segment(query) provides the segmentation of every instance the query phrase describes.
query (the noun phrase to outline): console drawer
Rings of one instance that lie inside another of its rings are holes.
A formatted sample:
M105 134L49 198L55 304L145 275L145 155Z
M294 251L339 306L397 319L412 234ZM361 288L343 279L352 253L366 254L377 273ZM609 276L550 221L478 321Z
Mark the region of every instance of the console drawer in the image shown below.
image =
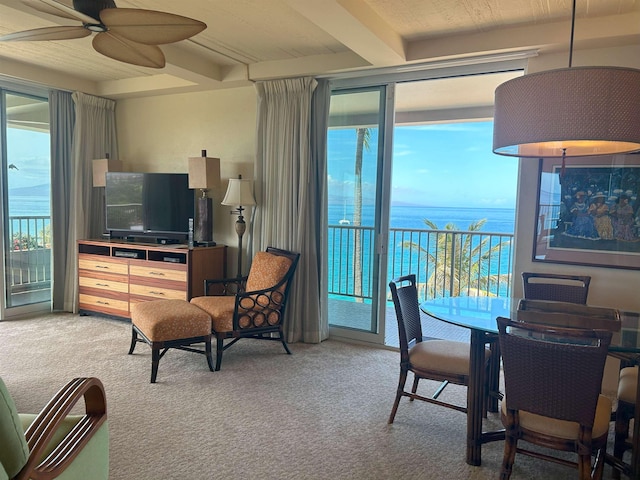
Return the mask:
M131 296L146 297L144 298L149 300L162 299L171 299L186 300L187 298L186 289L177 289L165 288L157 285L134 284L130 284L129 292Z
M82 288L88 288L128 294L129 288L128 282L114 281L107 278L102 278L87 276L79 276L79 286Z
M79 269L99 272L123 275L128 276L129 266L127 261L109 261L91 256L79 255L78 263Z
M92 295L80 293L79 298L79 308L93 311L97 311L116 316L129 317L129 305L128 298L125 297L125 300L120 300L112 298Z
M145 265L135 265L132 263L129 268L129 274L133 277L142 277L149 280L153 279L156 281L164 281L183 282L186 286L187 278L187 272L186 265L176 265L175 268L167 268L163 265L156 267L155 265L151 266Z

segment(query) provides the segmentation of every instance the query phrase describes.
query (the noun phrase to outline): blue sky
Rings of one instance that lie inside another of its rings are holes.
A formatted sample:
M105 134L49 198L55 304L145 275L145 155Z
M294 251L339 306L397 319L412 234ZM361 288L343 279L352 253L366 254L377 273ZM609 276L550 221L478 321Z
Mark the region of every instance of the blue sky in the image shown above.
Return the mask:
M394 204L405 204L431 206L495 208L515 208L518 159L492 154L492 121L396 127L394 134L392 187L392 200ZM9 169L9 187L13 188L38 185L49 182L49 134L19 129L8 129L9 157L19 170ZM342 197L353 198L355 142L355 129L330 130L329 137L329 178L330 198L333 203L342 203ZM363 188L365 198L372 198L376 172L374 151L364 151ZM377 135L373 132L371 144L373 150L377 142Z
M392 186L392 203L397 204L436 206L495 208L515 208L517 181L518 159L492 154L492 122L478 122L407 126L396 127L394 133ZM330 130L329 137L329 157L330 197L339 204L341 195L353 198L353 166L355 154L355 129ZM375 152L369 151L364 153L363 170L363 195L370 197L375 179ZM375 132L371 140L372 150L377 141Z
M9 128L7 131L7 137L8 155L9 163L14 163L17 169L9 169L8 174L8 184L10 189L24 187L46 184L50 182L50 151L49 134L45 133L21 129Z

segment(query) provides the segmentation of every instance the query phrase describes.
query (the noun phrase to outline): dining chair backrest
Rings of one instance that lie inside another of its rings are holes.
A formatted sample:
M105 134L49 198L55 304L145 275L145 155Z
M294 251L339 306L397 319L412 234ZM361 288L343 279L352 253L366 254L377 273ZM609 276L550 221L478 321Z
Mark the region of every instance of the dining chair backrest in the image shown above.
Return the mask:
M399 337L399 341L401 353L407 352L407 357L409 347L414 341L417 343L422 341L422 331L418 298L415 273L392 280L389 284L398 322Z
M581 304L586 304L591 276L585 276L558 274L546 273L522 272L524 297L528 299L559 301Z
M499 316L498 323L500 347L503 361L505 388L506 408L512 410L521 410L539 415L578 423L589 428L593 426L605 363L612 333L604 330L565 328L514 321Z
M590 306L572 303L555 301L532 300L524 298L519 301L517 313L517 320L532 323L552 325L563 327L576 328L602 329L616 332L621 329L621 318L618 310L613 308Z

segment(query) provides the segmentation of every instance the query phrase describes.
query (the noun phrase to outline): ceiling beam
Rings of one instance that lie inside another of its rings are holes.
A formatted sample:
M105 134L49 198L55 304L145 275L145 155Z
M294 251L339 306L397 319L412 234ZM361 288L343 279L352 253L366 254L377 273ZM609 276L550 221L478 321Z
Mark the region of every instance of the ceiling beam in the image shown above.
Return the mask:
M371 65L378 66L386 66L405 62L405 41L389 25L362 0L286 0L288 4L298 12L365 60Z
M512 51L535 48L548 53L569 50L570 34L570 21L564 21L528 26L503 28L480 33L460 34L414 41L407 45L407 61L414 62L473 55L477 55L479 52L488 53L504 51ZM621 15L593 18L584 18L576 22L575 35L575 47L595 41L601 43L605 40L610 43L617 38L625 45L631 36L637 36L640 23L640 11Z

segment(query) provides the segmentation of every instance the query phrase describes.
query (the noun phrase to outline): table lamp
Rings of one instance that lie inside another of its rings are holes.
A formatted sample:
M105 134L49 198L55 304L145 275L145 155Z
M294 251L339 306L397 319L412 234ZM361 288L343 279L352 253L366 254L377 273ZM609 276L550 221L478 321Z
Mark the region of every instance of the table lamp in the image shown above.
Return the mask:
M121 161L110 158L109 153L105 153L105 158L92 160L92 187L101 187L101 195L100 200L102 204L101 207L104 213L104 217L103 221L104 225L103 236L109 235L106 229L106 214L107 210L105 190L106 184L106 174L109 172L118 172L123 170Z
M237 276L239 279L242 275L242 238L246 230L246 224L242 213L244 209L243 205L248 206L257 205L252 192L252 181L243 179L240 174L237 179L233 178L229 179L229 183L222 205L233 206L237 206L237 210L233 210L229 213L238 215L238 219L235 224L235 229L238 236L238 263Z
M202 150L201 157L192 157L188 159L189 189L200 189L201 194L197 200L195 220L194 239L199 245L210 246L215 246L212 236L213 220L213 211L212 200L207 195L208 189L215 189L219 187L220 179L220 159L208 157L206 150Z

